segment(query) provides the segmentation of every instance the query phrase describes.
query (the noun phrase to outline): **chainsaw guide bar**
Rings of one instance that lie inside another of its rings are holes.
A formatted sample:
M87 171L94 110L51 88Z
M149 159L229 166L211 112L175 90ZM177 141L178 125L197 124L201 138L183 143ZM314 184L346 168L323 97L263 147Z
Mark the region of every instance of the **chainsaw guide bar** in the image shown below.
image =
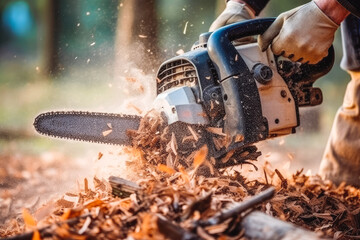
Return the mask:
M54 112L49 112L41 114L35 118L34 125L35 129L41 134L53 137L69 139L89 142L110 144L117 145L130 145L131 141L127 134L127 130L137 130L139 126L141 118L141 116L120 114L104 113L93 112L73 111L58 111Z

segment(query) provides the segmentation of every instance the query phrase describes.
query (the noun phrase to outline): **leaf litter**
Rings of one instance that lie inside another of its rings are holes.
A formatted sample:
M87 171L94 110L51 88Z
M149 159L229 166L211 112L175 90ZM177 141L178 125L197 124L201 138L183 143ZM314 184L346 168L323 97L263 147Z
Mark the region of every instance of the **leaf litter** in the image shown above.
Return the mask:
M188 129L188 134L196 141L189 141L197 150L187 154L178 144L178 140L160 117L152 112L143 119L138 130L129 132L136 150L129 150L129 154L136 154L141 165L142 178L135 183L131 182L121 181L116 185L114 181L121 178L112 177L108 180L93 178L94 188L89 188L87 178L78 193L67 193L48 209L52 210L44 217L37 222L28 208L23 210L23 217L9 222L0 228L0 237L8 237L16 235L36 239L64 238L79 239L175 239L180 236L184 239L245 239L244 230L240 227L241 215L233 215L229 218L216 221L212 224L205 225L228 209L230 213L233 206L259 194L271 186L275 187L275 196L250 208L250 210L259 210L267 214L315 232L324 237L333 237L337 239L358 239L360 234L360 190L344 184L337 186L316 176L307 176L300 170L290 177L276 169L272 169L267 165L262 168L263 178L252 180L247 179L238 168L234 167L217 169L213 166L214 160L209 156L206 145L201 144L201 134L195 128ZM230 152L222 161L230 161ZM204 172L202 168L211 169Z

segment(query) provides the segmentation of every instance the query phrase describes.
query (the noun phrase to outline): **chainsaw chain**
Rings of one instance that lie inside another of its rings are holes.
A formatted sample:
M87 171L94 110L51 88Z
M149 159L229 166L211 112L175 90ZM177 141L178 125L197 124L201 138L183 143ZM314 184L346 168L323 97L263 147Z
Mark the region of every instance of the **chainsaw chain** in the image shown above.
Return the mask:
M115 117L133 119L138 119L142 117L140 116L124 114L108 113L97 112L79 111L52 111L50 112L42 113L38 115L35 119L33 124L35 128L36 131L42 135L56 138L61 139L70 140L74 140L83 142L87 142L100 144L113 145L118 145L122 146L122 144L109 143L105 143L100 141L90 140L85 140L80 138L63 136L55 135L49 133L49 132L42 130L40 126L38 124L41 119L48 116L65 115L76 115L80 116L83 115L100 116L104 116Z

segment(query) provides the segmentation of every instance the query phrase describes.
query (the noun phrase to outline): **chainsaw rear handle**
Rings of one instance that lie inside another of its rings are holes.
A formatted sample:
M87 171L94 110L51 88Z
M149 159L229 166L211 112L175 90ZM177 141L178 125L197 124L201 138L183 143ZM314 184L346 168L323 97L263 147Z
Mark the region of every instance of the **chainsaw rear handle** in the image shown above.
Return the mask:
M243 68L236 61L240 57L232 43L232 41L245 37L263 34L274 21L276 18L262 18L258 19L248 20L225 26L213 32L210 36L207 43L208 52L210 57L214 63L220 75L220 81L232 76L240 74ZM330 71L334 63L334 50L332 45L328 51L328 55L316 64L305 64L307 75L302 80L317 79Z
M209 56L213 63L219 76L219 81L221 89L225 112L224 125L224 130L227 135L231 137L232 142L228 149L233 149L267 139L269 133L267 120L262 114L260 97L254 77L244 61L232 43L232 41L245 37L262 34L267 30L270 25L274 22L275 18L264 18L262 19L248 20L223 27L213 32L210 36L207 43L207 48ZM312 75L320 76L321 74L325 74L331 69L333 62L334 54L330 54L318 64L310 65L309 70ZM334 50L331 47L330 52ZM310 75L309 79L313 78Z

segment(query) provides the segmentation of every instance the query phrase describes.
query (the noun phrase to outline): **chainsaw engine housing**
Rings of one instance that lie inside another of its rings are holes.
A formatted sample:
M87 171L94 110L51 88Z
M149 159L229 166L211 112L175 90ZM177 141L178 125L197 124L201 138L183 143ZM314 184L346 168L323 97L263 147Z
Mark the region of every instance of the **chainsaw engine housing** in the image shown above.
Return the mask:
M267 29L274 20L270 18L245 21L224 27L212 33L206 33L201 35L198 43L193 46L192 50L165 62L160 67L157 74L157 92L158 96L155 102L155 107L166 115L169 125L176 122L220 128L226 136L230 136L231 144L227 150L237 148L269 138L294 133L296 127L300 124L298 108L304 106L314 106L322 103L322 94L320 89L312 87L315 80L327 73L332 67L334 59L333 48L329 49L329 55L319 63L314 65L296 63L284 58L274 56L270 49L263 53L255 42L234 47L232 42L241 38L261 34Z

